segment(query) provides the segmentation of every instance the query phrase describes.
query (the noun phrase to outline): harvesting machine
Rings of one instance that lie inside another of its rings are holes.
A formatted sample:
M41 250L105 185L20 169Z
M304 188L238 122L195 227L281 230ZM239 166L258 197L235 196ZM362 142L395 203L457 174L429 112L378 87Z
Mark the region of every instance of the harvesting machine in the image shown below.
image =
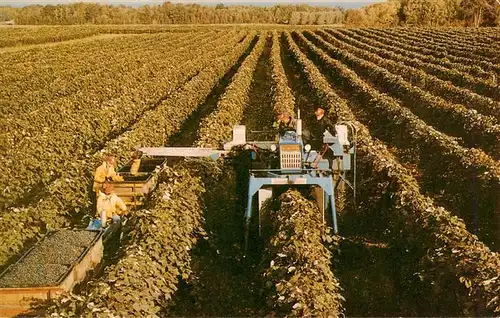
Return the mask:
M324 221L329 211L331 217L331 221L334 232L338 233L336 203L336 190L346 185L353 189L353 196L355 200L356 178L356 131L354 126L347 122L340 122L335 125L335 135L328 131L323 134L323 150L319 152L311 149L309 144L304 143L302 132L302 121L299 113L295 130L286 131L276 137L276 132L272 136L272 140L247 140L247 133L245 125L238 125L233 128L233 140L223 145L223 149L187 147L169 147L139 148L144 154L155 157L209 157L215 160L221 157L229 158L242 150L249 154L252 160L249 170L247 205L245 216L247 236L254 211L254 196L258 201L258 212L259 234L261 229L260 210L264 201L273 196L273 188L280 187L308 186L312 188L314 197L322 214ZM323 155L327 149L331 150L330 156L327 160ZM249 134L268 133L260 131L262 132L249 132Z
M131 161L119 170L126 180L114 183L119 194L132 209L142 205L144 197L155 188L159 174L165 167L167 157L209 157L215 160L222 157L236 161L245 158L239 155L244 154L251 163L242 165L248 168L248 182L247 205L245 216L246 222L246 242L254 212L254 199L258 200L258 212L259 234L261 227L261 217L260 212L263 202L278 192L272 189L292 187L311 187L315 198L324 219L330 214L333 228L337 233L336 189L345 185L352 187L355 199L356 179L356 129L349 123L338 123L335 127L335 136L326 130L323 137L323 150L332 150L329 159L323 157L324 151L319 152L311 149L309 144L304 143L302 133L302 123L299 112L296 129L282 133L270 132L249 132L249 134L266 135L268 140L247 140L246 126L238 125L233 128L233 140L223 145L223 149L178 147L140 148L144 155L139 173L133 176L129 174ZM26 252L16 263L11 265L0 274L0 316L10 316L29 313L31 299L49 299L55 294L70 290L85 279L87 272L102 263L105 242L119 232L120 224L113 224L106 229L96 231L95 238L91 240L69 265L65 269L56 280L40 285L2 285L2 281L11 276L16 277L16 272L23 268L25 262L44 249L42 245L50 240L51 233ZM66 231L70 236L81 235L84 230Z

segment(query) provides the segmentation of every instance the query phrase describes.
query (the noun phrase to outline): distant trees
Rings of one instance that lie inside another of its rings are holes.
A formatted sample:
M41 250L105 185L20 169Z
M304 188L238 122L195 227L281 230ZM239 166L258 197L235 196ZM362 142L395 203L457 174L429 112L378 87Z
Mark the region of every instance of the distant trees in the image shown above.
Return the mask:
M345 22L348 26L371 27L388 27L397 26L399 23L398 13L401 5L399 1L390 0L387 2L379 3L361 8L362 9L355 9L347 10L345 17Z
M204 6L197 4L175 4L168 2L159 5L134 8L122 5L118 6L103 5L92 3L78 3L63 5L33 5L21 8L0 7L0 21L14 20L18 24L192 24L261 23L303 25L344 24L348 26L364 27L419 26L500 26L500 0L388 0L384 2L345 11L341 8L316 7L305 5L278 5L271 7L239 6L226 6L222 4L215 6Z
M478 27L481 26L500 26L500 2L496 0L462 0L461 3L460 13L460 17L465 21L468 26Z
M309 12L292 12L290 19L289 24L298 25L308 25L313 24L317 25L332 24L339 24L343 23L344 17L344 13L340 9L336 11L331 11Z
M4 11L0 10L0 22L4 21L8 21L11 20L11 13L10 15L8 11L7 13L7 10Z
M441 26L458 25L479 27L480 26L499 26L500 4L497 0L401 0L401 21L406 25L435 26Z
M432 27L441 26L500 26L500 0L388 0L387 2L379 3L354 10L347 10L345 17L345 24L352 26L379 27L385 27L398 25L411 26L428 26Z
M444 26L454 24L460 5L460 0L401 0L401 20L407 25L430 26Z
M174 4L170 2L166 2L161 5L149 6L143 6L136 8L121 5L117 6L103 5L92 3L78 3L63 5L32 5L21 8L0 7L0 17L5 20L15 19L18 24L159 24L210 24L233 23L312 24L335 24L343 22L344 13L341 8L314 7L306 5L279 5L272 7L238 6L226 6L222 4L213 7L196 4Z

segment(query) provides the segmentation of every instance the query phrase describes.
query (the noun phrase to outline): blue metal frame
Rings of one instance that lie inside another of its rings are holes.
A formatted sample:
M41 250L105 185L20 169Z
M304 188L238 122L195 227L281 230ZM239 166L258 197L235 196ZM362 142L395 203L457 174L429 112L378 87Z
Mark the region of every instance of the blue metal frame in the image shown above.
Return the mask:
M247 209L245 214L246 222L246 236L248 236L249 227L252 215L253 200L253 196L264 186L302 185L319 186L322 188L325 194L325 209L329 202L330 203L334 233L338 233L334 192L335 185L334 185L330 171L313 169L304 169L297 174L283 173L284 171L280 169L272 169L268 170L251 170L250 172L247 205ZM267 172L268 176L266 177L257 177L253 174L257 172ZM321 176L322 172L325 176Z
M289 186L319 186L323 190L324 196L324 211L330 202L331 213L334 233L338 234L338 229L335 202L335 190L339 183L339 181L334 184L328 160L324 159L320 160L316 169L304 169L305 163L314 163L318 155L316 151L305 152L305 148L301 136L293 132L287 132L279 137L278 146L284 145L299 144L302 154L302 169L279 169L257 170L250 170L247 205L245 216L246 228L245 237L246 245L248 242L248 236L252 216L253 200L254 195L264 186L269 187L288 185ZM335 153L334 145L327 146ZM260 231L260 210L259 212L259 233Z

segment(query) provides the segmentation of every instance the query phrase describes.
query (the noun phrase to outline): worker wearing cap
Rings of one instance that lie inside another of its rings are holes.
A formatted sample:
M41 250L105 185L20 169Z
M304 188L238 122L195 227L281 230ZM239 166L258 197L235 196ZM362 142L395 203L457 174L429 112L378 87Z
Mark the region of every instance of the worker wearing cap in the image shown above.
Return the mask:
M312 149L319 151L322 149L324 132L328 131L333 134L334 132L334 126L328 117L325 116L325 110L321 107L317 106L314 113L316 119L313 125L310 130L312 140L310 141Z
M280 135L283 135L286 131L295 130L296 128L296 121L288 111L282 113L278 116L278 120L273 124L273 128L277 128L279 132Z
M102 165L97 168L94 175L93 190L94 194L91 196L92 204L92 208L95 209L96 207L97 199L103 188L106 181L123 181L123 177L119 176L115 171L115 164L116 164L114 156L106 156L103 161ZM96 212L94 209L94 213Z
M327 159L329 163L329 167L331 168L333 163L333 153L330 148L323 144L323 139L325 131L328 131L333 134L334 132L334 125L329 118L325 116L325 110L319 106L315 108L315 121L312 127L311 132L311 141L310 139L311 148L317 151L322 158Z
M106 220L113 219L114 221L118 220L120 215L123 215L127 213L127 208L122 199L117 196L114 192L114 188L112 184L106 183L104 188L104 192L100 192L97 201L97 217L102 219L104 215Z
M116 164L114 156L106 156L101 166L98 167L95 172L94 178L93 191L98 195L101 191L106 181L123 181L124 179L115 172L115 166Z

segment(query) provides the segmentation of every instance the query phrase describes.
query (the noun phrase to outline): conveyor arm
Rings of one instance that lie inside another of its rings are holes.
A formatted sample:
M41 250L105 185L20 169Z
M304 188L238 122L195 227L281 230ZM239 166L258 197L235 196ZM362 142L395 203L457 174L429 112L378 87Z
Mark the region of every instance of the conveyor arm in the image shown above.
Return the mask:
M143 148L138 149L145 154L150 156L171 157L209 157L215 160L222 156L226 155L229 151L220 150L209 148L182 147L181 147L147 147Z

